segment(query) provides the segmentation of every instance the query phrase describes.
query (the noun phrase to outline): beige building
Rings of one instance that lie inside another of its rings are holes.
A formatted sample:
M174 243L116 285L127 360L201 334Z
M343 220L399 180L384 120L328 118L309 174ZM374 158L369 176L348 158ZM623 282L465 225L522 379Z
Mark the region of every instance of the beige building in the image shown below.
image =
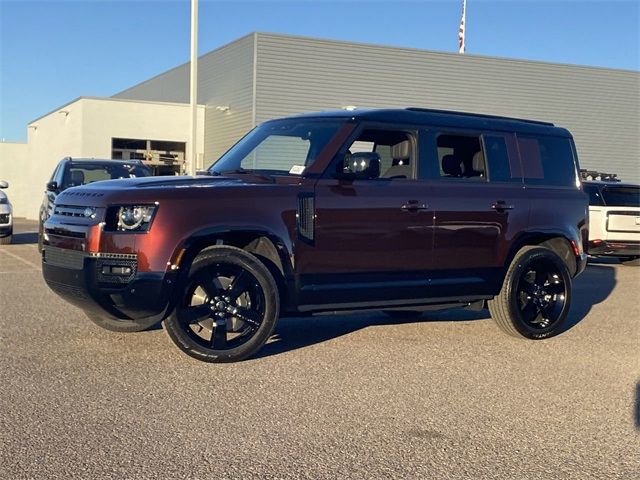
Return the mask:
M36 219L44 192L44 188L58 162L67 155L72 157L142 159L152 165L166 163L159 157L159 152L175 155L178 167L183 162L188 148L190 110L188 104L126 100L122 99L81 97L29 123L28 127L28 139L26 143L0 143L0 178L8 181L11 187L6 190L14 207L14 216ZM204 107L200 106L198 112L197 152L202 163L204 148ZM156 144L161 147L178 145L178 150L152 149Z

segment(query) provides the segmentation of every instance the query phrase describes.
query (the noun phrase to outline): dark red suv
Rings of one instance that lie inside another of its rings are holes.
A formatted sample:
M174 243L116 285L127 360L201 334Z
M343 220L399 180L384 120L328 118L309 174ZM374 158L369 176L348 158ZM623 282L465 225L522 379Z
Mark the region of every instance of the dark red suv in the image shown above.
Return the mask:
M66 190L57 197L53 215L44 224L43 274L50 288L84 310L90 319L107 330L141 331L162 320L169 336L185 353L207 362L239 361L253 354L269 339L280 316L327 311L377 309L392 315L453 307L488 308L502 331L530 339L546 338L564 330L570 303L572 277L585 269L588 203L580 185L575 147L570 132L547 123L491 116L410 108L405 110L378 110L313 114L266 122L249 133L215 163L205 176L112 180Z

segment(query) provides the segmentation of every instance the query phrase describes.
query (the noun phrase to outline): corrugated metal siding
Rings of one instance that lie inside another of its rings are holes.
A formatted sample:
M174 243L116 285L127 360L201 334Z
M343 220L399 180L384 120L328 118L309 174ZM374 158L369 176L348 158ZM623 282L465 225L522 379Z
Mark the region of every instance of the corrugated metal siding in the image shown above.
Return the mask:
M206 105L205 124L204 162L207 167L253 126L253 75L254 53L254 34L251 34L200 57L198 64L198 103ZM112 96L114 97L141 100L189 103L189 62ZM216 106L229 106L230 110L226 113L215 109Z
M127 89L112 96L112 98L118 98L134 100L168 102L185 103L189 103L189 63L179 66L132 87Z
M205 164L209 164L215 160L222 154L253 126L253 74L254 52L254 35L250 35L208 54L199 65L199 101L207 105L205 116ZM226 112L216 110L215 106L229 106L230 110Z
M308 111L334 109L349 105L361 107L398 107L409 106L468 111L543 120L568 128L574 135L582 167L618 173L623 180L640 182L640 142L638 135L640 128L640 75L636 72L432 52L408 49L355 44L267 34L258 34L257 41L256 119L258 123L271 118Z

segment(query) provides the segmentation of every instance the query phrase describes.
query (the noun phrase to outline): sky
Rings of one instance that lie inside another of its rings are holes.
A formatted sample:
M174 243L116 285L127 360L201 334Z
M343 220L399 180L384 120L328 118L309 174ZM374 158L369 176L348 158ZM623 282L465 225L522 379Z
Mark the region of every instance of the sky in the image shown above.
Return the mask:
M0 141L26 141L26 123L80 96L109 96L187 61L190 50L190 0L70 0L64 1L0 0ZM457 53L457 33L460 20L462 0L368 1L364 0L322 1L242 1L199 0L199 53L203 54L254 31L270 32ZM640 66L640 0L570 1L540 0L467 0L466 54L514 58L624 69L638 71Z

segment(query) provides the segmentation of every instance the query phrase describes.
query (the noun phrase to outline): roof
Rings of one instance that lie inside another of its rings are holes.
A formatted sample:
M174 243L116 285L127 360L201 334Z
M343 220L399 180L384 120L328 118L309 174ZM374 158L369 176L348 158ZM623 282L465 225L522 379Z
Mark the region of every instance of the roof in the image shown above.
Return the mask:
M398 123L413 125L433 125L456 128L463 128L479 130L486 129L561 136L566 137L571 137L570 133L565 129L546 122L484 114L409 107L402 109L367 109L347 111L343 110L320 112L296 115L288 118L349 118L355 120L366 120L375 122Z
M121 164L126 165L135 164L144 165L142 161L137 159L129 160L100 159L92 158L80 158L66 157L62 160L73 163L90 163L98 165L103 164L110 164L108 165L117 164Z

